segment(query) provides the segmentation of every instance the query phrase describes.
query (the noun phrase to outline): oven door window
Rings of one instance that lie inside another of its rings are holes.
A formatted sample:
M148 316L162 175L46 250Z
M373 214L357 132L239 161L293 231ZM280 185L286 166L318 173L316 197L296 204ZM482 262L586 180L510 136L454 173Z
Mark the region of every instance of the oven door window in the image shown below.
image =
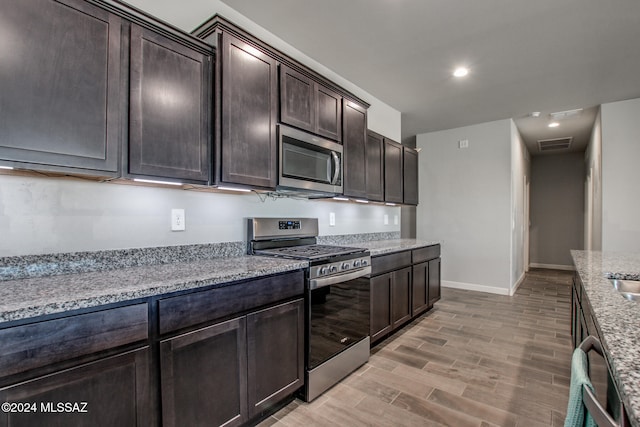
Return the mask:
M369 335L370 311L370 299L369 280L365 278L361 278L311 290L309 298L310 312L309 345L309 353L308 368L312 369L333 356L361 340Z
M283 135L282 148L282 175L286 177L334 185L339 184L340 154L327 149L309 144L284 136Z

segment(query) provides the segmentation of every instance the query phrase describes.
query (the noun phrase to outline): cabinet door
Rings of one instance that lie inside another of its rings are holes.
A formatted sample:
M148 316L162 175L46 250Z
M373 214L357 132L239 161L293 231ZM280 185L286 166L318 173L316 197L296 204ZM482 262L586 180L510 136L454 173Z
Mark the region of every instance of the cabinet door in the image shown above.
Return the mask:
M366 185L366 153L365 146L367 126L366 121L366 109L350 101L345 101L343 105L343 134L344 182L343 189L344 195L352 197L360 197L364 198L367 196Z
M403 146L403 187L404 191L403 200L404 204L413 205L418 205L418 152L411 148Z
M160 347L161 387L163 426L231 426L240 425L247 421L247 384L246 319L242 317L201 329L162 341Z
M208 181L210 157L209 152L211 104L211 57L136 25L132 25L131 33L129 158L129 173L205 183Z
M138 426L151 425L151 417L149 401L149 353L147 347L130 352L100 360L0 389L0 401L27 403L34 405L36 410L28 413L14 412L0 412L0 426L69 426ZM72 404L71 409L77 412L65 412L64 403ZM61 409L59 403L64 405Z
M441 281L440 275L441 271L441 259L437 258L429 261L429 271L428 286L429 306L433 306L434 303L440 299Z
M281 64L280 69L280 118L282 122L311 132L315 131L316 125L315 102L315 91L314 82L309 78L300 73Z
M0 74L0 159L26 163L33 169L69 168L94 174L116 176L118 169L119 138L121 122L120 94L121 76L121 19L84 1L68 0L3 0L0 6L1 17L0 38L9 48L2 51Z
M385 138L385 172L384 176L385 194L385 202L403 203L403 148L401 144Z
M411 319L411 266L403 269L392 272L391 295L392 326L394 330Z
M429 265L427 261L419 264L414 265L412 269L412 316L417 315L427 310L429 306L429 285L428 281L429 277Z
M370 335L372 343L391 331L391 287L392 273L388 273L370 278Z
M367 199L374 201L384 201L384 138L380 135L374 132L369 131L367 135L366 148L366 183Z
M315 106L316 118L315 133L322 136L341 142L342 140L342 96L335 92L317 83L315 85Z
M221 128L220 155L221 181L227 183L241 184L274 190L277 182L277 150L276 127L278 95L277 91L278 81L276 61L252 46L226 33L222 33L219 54L221 65L221 106Z
M294 301L260 311L247 316L248 364L248 376L249 380L248 397L249 417L251 418L279 402L285 397L292 394L304 384L304 306L302 298Z

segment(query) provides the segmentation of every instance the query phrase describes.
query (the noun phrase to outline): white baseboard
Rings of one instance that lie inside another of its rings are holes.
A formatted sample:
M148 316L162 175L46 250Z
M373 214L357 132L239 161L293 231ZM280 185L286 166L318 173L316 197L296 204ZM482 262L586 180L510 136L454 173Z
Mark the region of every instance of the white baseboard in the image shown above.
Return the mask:
M442 280L441 285L442 287L458 289L475 291L484 292L503 295L509 295L509 289L504 288L494 287L477 284L449 281Z
M552 264L534 263L530 263L530 268L535 268L550 269L561 270L574 271L575 269L576 268L572 265L560 265Z
M524 281L526 274L525 276L525 272L523 272L519 279L516 282L512 287L509 295L512 296L514 295L519 287Z

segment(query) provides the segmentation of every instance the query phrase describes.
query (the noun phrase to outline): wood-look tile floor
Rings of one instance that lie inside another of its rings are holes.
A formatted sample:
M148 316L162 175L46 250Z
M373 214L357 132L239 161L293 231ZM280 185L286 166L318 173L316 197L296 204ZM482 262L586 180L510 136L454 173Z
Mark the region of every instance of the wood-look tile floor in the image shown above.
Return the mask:
M311 403L295 400L258 426L394 426L563 426L569 390L571 353L570 328L570 294L572 272L536 269L527 273L525 280L513 297L485 293L443 288L441 299L430 312L415 320L373 348L369 362Z

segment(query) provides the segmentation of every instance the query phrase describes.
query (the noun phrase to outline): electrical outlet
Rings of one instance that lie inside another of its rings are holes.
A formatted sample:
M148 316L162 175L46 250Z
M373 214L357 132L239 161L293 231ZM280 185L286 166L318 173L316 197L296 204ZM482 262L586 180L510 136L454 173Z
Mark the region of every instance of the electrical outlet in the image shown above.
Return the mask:
M384 214L383 219L383 223L384 225L388 225L389 223L389 218L388 214Z
M185 209L171 209L171 231L183 231L186 229L185 218Z
M330 212L329 217L329 225L331 226L335 226L336 222L335 214L334 212Z
M398 215L394 215L394 225L398 225L399 221Z

